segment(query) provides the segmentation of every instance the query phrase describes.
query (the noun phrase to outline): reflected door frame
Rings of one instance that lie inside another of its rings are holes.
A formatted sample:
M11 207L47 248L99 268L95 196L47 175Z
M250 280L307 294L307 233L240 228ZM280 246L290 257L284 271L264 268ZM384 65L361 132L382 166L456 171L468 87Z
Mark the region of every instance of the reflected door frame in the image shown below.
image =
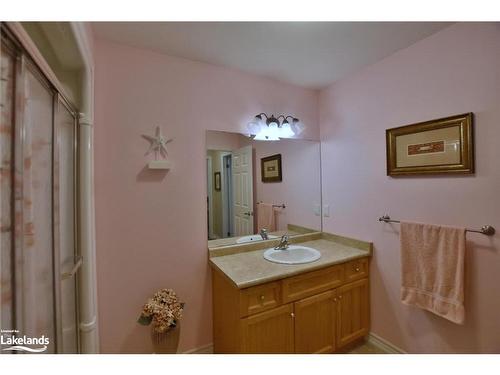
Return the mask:
M213 171L212 162L212 157L207 155L206 158L207 168L206 166L207 172L207 194L208 226L208 236L209 240L214 238L213 225L213 184L212 175Z
M231 171L232 165L226 166L226 160L230 157L232 163L232 152L221 152L220 158L221 158L220 162L222 167L221 180L222 211L222 233L223 237L232 237L234 233L234 228L232 216L232 203L233 199L232 194L232 190Z

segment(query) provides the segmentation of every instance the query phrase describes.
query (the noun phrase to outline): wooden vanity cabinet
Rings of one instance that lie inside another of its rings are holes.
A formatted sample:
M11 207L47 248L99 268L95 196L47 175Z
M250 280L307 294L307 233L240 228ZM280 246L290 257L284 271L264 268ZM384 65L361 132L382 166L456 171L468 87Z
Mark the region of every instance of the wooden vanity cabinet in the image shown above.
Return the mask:
M241 337L241 353L252 353L256 354L261 353L277 354L284 353L294 353L294 315L292 303L277 308L241 319L240 327Z
M335 337L337 308L335 300L335 291L328 291L323 293L300 300L294 303L294 307L295 353L332 353L335 349Z
M337 325L336 330L337 344L342 347L368 334L369 330L369 286L368 279L365 278L345 285L337 289L337 295L335 299L337 306Z
M368 258L362 258L356 260L297 275L281 280L239 290L223 275L217 271L213 270L214 353L331 353L339 351L368 334L370 321Z

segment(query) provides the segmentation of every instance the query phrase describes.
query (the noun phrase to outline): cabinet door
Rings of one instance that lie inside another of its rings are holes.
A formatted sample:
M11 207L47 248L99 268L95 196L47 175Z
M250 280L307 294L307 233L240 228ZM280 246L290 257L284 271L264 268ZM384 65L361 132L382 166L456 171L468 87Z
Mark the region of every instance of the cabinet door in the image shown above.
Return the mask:
M340 347L347 345L355 340L364 336L369 333L369 319L370 315L369 306L369 288L368 279L362 279L355 282L348 284L337 289L337 346Z
M288 304L259 314L253 315L247 318L241 319L241 353L294 353L294 323L293 304Z
M333 291L329 291L295 302L294 306L295 314L295 353L332 353L335 349L335 331L336 311Z

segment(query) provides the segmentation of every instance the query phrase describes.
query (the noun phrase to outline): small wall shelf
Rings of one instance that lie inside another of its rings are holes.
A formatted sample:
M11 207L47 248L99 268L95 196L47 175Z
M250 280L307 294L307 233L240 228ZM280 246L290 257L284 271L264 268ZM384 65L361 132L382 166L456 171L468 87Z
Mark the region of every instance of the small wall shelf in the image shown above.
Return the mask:
M168 170L172 168L172 164L170 161L164 160L153 160L148 163L148 167L149 169L158 170Z

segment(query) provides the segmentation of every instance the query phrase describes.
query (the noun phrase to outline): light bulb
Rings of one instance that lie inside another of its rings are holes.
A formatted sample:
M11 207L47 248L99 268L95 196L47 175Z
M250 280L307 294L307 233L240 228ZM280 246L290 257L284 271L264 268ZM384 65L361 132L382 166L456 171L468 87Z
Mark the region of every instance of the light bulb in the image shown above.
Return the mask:
M279 136L279 130L277 125L273 124L269 126L264 126L262 127L260 132L256 135L255 140L272 141L276 141L280 139Z
M252 121L247 124L247 129L250 134L254 135L258 134L261 130L261 128L260 124L254 121Z
M269 140L276 141L280 139L280 130L275 122L272 122L267 129L267 135Z
M287 121L285 124L284 122L280 129L280 138L292 138L294 135L294 133L291 128L289 123Z
M305 128L303 124L297 119L294 119L291 125L291 129L295 135L298 135L303 132L304 128Z

